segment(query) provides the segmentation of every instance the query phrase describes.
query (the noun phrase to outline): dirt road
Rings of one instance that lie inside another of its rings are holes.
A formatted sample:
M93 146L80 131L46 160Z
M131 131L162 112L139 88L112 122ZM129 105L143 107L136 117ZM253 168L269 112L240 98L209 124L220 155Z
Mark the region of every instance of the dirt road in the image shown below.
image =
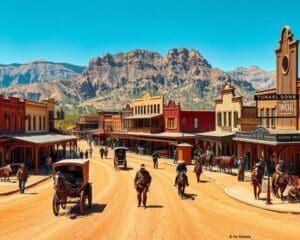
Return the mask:
M52 179L31 189L24 195L15 194L8 197L0 197L0 239L100 239L184 239L241 239L241 237L247 237L251 239L298 239L300 235L300 216L295 215L275 213L251 207L238 202L226 196L220 188L204 177L202 183L196 184L194 174L189 171L190 187L186 189L189 198L182 200L178 197L176 189L173 185L175 171L173 166L165 164L160 164L159 169L154 170L150 162L140 160L129 153L128 164L132 169L125 171L115 171L112 166L112 155L106 160L100 160L97 155L91 160L90 171L90 178L93 184L93 208L84 216L80 216L78 206L69 205L66 210L62 210L60 216L55 217L52 212L53 183ZM145 162L153 178L153 182L150 188L148 208L137 208L136 195L133 186L133 178L141 162ZM75 219L69 219L70 213L79 213ZM99 152L95 150L94 155Z

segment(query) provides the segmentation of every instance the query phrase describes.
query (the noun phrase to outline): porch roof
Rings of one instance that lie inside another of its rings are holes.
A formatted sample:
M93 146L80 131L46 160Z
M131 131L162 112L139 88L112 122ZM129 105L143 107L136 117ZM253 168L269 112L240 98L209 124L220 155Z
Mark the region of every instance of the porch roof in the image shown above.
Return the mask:
M5 135L6 138L16 140L27 142L35 144L44 144L49 143L64 142L77 139L77 137L76 136L68 135L64 135L51 133L47 133L45 134L23 134L9 135Z
M196 134L196 136L213 137L226 137L235 135L235 132L231 132L215 131L208 131L210 132L205 132Z
M235 137L234 139L233 137L233 141L237 141L251 143L261 144L268 145L276 146L277 145L299 145L300 147L300 142L285 142L271 141L265 140L251 139Z
M125 117L124 119L148 119L155 118L160 116L164 116L161 114L148 114L146 115L137 115Z

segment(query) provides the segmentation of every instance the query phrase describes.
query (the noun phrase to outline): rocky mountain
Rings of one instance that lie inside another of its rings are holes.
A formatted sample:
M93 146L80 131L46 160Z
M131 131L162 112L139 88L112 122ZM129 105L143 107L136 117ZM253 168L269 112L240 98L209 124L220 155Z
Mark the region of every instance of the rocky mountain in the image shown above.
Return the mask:
M181 48L179 49L170 49L166 56L162 56L158 53L137 49L127 53L121 53L114 55L108 53L100 57L95 58L90 61L88 66L82 73L77 75L72 80L57 80L51 83L47 82L18 86L14 86L4 89L0 89L0 93L6 93L24 97L30 97L36 100L48 97L55 97L59 103L64 104L86 106L92 106L99 109L116 109L129 102L131 99L142 96L147 90L154 94L164 94L166 100L173 99L180 102L184 108L196 109L203 108L213 108L214 104L214 99L220 94L220 90L225 82L229 82L236 87L236 93L244 96L245 102L249 104L253 103L253 92L256 90L249 81L239 78L234 78L229 74L217 68L213 68L203 56L197 50Z
M240 81L246 81L252 84L253 87L260 90L267 89L275 87L276 74L275 71L268 72L256 66L252 66L247 68L243 67L240 67L232 71L228 72L228 73L232 78L237 80Z
M24 84L37 83L47 82L58 79L72 79L83 72L84 67L70 64L66 63L58 63L50 62L42 60L38 60L29 63L23 64L14 64L4 65L0 64L0 87L6 87Z

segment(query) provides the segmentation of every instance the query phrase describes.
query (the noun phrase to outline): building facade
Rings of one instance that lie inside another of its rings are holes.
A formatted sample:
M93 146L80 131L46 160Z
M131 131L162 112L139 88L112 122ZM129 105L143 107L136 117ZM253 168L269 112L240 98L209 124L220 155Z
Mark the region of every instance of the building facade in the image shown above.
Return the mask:
M298 40L293 40L293 35L289 27L285 26L282 31L279 42L279 48L275 50L276 56L276 88L260 91L255 94L256 106L256 113L261 125L248 134L242 131L237 133L235 140L238 149L238 153L241 155L246 153L250 155L252 165L258 158L263 159L271 166L269 171L274 171L274 167L280 157L282 158L293 173L300 174L300 125L299 108L300 82L298 76Z

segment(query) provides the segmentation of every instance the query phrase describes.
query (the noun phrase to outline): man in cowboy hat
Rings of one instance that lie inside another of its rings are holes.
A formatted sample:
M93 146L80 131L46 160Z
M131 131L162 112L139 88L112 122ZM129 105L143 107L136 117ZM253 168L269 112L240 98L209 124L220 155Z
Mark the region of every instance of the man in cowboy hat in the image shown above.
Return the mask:
M280 159L277 164L275 168L275 171L277 175L276 174L275 185L277 185L280 178L285 172L285 168L284 161L281 159Z
M22 195L24 193L25 185L26 182L28 177L27 168L26 170L25 165L26 164L22 163L19 168L16 175L19 183L19 188Z
M136 174L136 175L134 179L134 185L137 192L138 206L139 208L142 202L144 206L145 209L146 207L147 197L147 193L151 183L152 178L151 177L151 176L147 170L145 170L145 164L141 164L140 169Z
M178 177L181 172L184 172L184 175L187 186L189 186L188 179L187 174L186 176L187 168L184 160L178 160L178 165L177 163L176 171L177 175L176 175L174 187L175 186L177 185L177 181Z
M238 181L244 181L244 160L242 156L241 155L238 161Z

